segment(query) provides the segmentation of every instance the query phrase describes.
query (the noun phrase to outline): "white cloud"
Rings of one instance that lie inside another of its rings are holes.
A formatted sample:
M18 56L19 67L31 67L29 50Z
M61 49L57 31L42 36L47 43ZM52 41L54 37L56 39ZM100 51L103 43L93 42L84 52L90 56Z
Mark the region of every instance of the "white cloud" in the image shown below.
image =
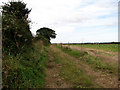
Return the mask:
M31 31L35 34L36 30L42 27L48 27L53 29L56 30L57 34L58 34L56 40L51 40L54 42L67 41L67 38L61 38L64 37L70 37L69 39L73 41L75 41L76 38L74 37L77 35L72 35L74 31L75 33L76 31L76 27L92 27L103 26L107 26L107 28L111 28L108 26L112 26L117 27L117 16L116 14L118 10L118 0L23 0L27 5L29 8L32 8L30 15L31 20L34 22L31 27ZM77 41L80 41L82 37L79 36L79 40ZM104 18L99 18L103 16L107 16ZM73 36L72 38L69 36L71 35ZM4 0L4 2L6 1L8 0ZM1 4L1 0L0 2ZM97 30L96 31L97 33ZM112 38L111 39L112 41Z

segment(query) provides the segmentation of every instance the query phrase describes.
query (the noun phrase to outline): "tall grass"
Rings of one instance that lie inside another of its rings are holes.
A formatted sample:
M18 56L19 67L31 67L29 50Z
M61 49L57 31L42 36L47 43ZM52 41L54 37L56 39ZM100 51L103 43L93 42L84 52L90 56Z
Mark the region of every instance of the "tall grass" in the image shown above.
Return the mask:
M33 45L33 48L28 48L27 52L20 55L15 56L9 55L5 56L3 59L3 88L43 88L45 85L45 76L46 76L45 74L46 62L48 58L46 52L45 47L39 44L39 42L38 42Z

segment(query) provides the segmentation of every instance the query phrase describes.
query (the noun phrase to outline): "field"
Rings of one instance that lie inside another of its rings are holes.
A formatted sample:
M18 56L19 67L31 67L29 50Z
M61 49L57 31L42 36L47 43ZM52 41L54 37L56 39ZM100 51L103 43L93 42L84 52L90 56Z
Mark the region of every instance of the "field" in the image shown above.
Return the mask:
M107 51L118 52L118 44L85 44L81 45L76 45L78 46L82 46L83 47L96 49L103 50Z
M116 44L104 45L105 44L99 45L61 45L57 44L59 45L52 45L48 48L47 49L49 58L48 60L46 72L46 87L49 88L74 88L72 87L77 88L117 88L118 86L118 59L117 50L118 46Z

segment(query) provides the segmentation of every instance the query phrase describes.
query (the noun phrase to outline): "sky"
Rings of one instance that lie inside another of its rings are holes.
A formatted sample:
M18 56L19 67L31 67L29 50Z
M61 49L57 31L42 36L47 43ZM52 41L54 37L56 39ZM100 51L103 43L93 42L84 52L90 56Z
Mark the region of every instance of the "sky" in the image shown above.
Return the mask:
M32 22L30 25L32 34L36 34L36 30L37 30L43 27L47 27L51 29L55 30L56 34L57 34L56 39L52 39L51 42L54 43L75 43L94 42L117 42L118 40L118 4L119 0L21 0L26 3L28 8L32 10L29 16ZM0 0L0 5L1 5L3 1L6 2L8 2L8 0L5 0L1 1Z

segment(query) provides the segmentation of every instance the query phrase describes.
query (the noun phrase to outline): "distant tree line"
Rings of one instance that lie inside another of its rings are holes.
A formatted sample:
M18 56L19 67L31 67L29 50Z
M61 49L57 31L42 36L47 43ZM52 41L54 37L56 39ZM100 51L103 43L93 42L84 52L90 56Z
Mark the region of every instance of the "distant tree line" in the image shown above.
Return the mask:
M120 42L95 42L93 43L90 42L86 43L51 43L54 44L58 44L69 45L67 44L71 45L84 44L120 44Z

